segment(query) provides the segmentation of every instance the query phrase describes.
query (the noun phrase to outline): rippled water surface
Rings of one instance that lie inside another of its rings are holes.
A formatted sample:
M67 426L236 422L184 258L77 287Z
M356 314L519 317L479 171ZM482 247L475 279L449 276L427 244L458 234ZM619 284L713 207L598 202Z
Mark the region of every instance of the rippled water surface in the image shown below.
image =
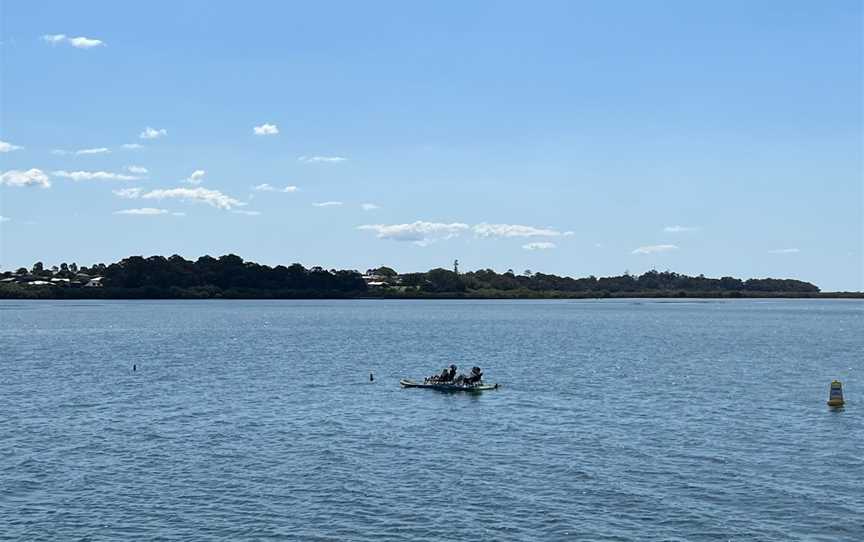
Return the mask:
M0 310L0 538L13 540L250 539L350 540L864 540L864 303L853 301L784 301L668 302L622 301L233 301L2 302ZM479 364L502 389L475 396L398 388L399 377L421 377L453 362L464 368ZM825 407L830 379L844 379L849 403L839 412Z

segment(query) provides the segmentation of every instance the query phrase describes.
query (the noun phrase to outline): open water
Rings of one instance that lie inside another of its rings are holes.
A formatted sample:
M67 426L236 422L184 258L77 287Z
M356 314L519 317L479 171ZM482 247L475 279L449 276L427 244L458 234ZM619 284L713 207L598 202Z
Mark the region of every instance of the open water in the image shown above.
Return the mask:
M691 302L636 300L592 301L4 301L0 307L0 539L7 540L563 540L864 540L864 303L857 301L746 300ZM398 378L430 375L453 361L464 370L478 364L501 389L472 396L398 387ZM844 410L830 410L825 403L832 378L844 380L848 402Z

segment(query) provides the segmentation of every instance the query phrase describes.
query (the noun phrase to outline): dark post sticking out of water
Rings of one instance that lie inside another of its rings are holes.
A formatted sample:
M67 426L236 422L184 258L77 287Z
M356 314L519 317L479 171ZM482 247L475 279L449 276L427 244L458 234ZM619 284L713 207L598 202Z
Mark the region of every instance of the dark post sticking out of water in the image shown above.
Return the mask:
M137 365L135 364L133 364L133 371L134 373L137 369Z
M374 376L372 372L370 372L369 376L369 380L370 382L374 382Z

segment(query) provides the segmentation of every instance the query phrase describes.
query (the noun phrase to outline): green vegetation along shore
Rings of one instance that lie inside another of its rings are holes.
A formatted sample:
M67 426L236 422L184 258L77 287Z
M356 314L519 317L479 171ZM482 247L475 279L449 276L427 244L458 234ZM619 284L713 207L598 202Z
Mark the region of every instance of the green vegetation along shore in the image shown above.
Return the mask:
M29 269L22 268L0 274L0 299L257 299L387 298L394 299L439 298L507 299L644 297L687 298L796 297L864 297L862 292L821 292L817 286L800 280L767 278L743 280L731 277L708 278L701 275L695 277L669 272L650 271L638 276L627 273L621 276L572 278L526 271L518 275L511 270L500 274L488 269L461 273L441 268L419 273L399 273L388 267L367 270L365 274L352 270L328 270L318 267L306 268L299 264L272 267L245 261L236 255L227 255L216 258L204 256L192 261L176 256L130 257L109 265L97 264L88 267L65 263L49 268L39 261Z

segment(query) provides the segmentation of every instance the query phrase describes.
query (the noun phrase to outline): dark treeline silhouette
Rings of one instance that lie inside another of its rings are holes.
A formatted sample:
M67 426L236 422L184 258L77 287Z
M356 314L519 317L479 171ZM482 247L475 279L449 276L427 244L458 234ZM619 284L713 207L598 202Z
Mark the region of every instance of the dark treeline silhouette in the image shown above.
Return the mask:
M563 277L549 274L525 272L519 276L511 270L500 274L490 269L481 270L459 274L439 267L426 273L414 273L401 275L402 285L433 293L478 291L525 292L558 292L596 297L618 296L622 294L671 293L685 296L695 294L729 294L736 293L741 295L773 293L778 294L817 294L821 290L811 283L790 279L751 279L744 281L732 277L708 278L701 275L694 277L667 271L663 272L652 270L638 276L627 273L620 276L598 278L593 276L582 278Z
M242 289L335 292L343 293L365 291L366 287L361 275L355 271L325 270L319 267L308 269L296 263L286 267L281 265L273 267L245 261L238 256L231 254L216 258L204 256L193 262L176 255L169 258L154 256L149 258L131 257L109 266L104 270L105 287L138 288L146 287L167 288L202 288L213 287L223 290Z
M389 267L368 270L365 277L355 270L328 270L318 267L306 268L299 264L272 267L245 261L238 256L231 254L217 258L203 256L192 262L179 256L130 257L109 265L99 264L88 267L65 263L47 270L40 261L31 268L2 273L0 297L11 298L345 298L368 297L574 297L713 297L812 296L821 293L815 285L800 280L767 278L743 280L731 277L712 278L652 270L638 276L627 273L619 276L574 278L527 271L516 275L511 269L501 274L489 269L461 273L439 268L422 273L399 274Z
M67 283L61 282L40 288L26 283L4 285L6 290L42 290L35 297L107 298L118 297L147 298L194 298L233 297L240 298L351 297L366 291L366 284L359 272L340 270L325 270L319 267L308 269L299 264L272 267L245 261L238 256L231 254L217 258L203 256L192 262L177 255L167 258L159 256L148 257L134 256L109 265L100 264L79 268L73 264L47 270L40 261L29 271L20 268L15 274L3 273L4 277L24 276L32 283L32 279L74 280L82 276L88 281L100 276L98 288L89 287L81 280L81 288L64 287Z

